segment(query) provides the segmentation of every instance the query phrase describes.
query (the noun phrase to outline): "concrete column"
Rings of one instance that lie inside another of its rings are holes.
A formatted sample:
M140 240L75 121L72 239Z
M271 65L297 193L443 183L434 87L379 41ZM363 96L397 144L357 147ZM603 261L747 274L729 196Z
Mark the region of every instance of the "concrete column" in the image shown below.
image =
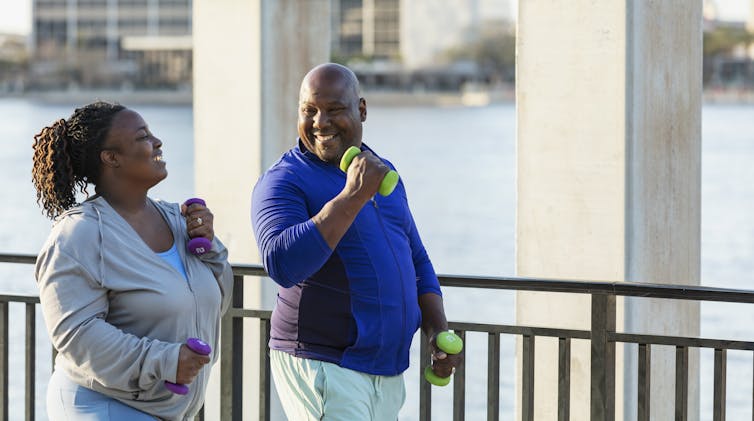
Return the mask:
M516 270L518 276L699 285L700 277L700 202L702 2L685 0L609 2L578 0L564 2L530 0L519 2L517 74L518 140ZM680 335L699 335L699 304L635 299L617 302L617 330ZM590 297L561 294L518 293L515 311L518 324L590 329ZM557 420L557 341L539 340L536 345L535 420ZM655 347L652 351L652 419L674 419L674 353ZM636 418L636 347L627 347L625 360L620 345L616 353L616 420ZM589 420L589 343L574 340L571 369L571 419ZM690 354L689 419L698 419L698 355ZM522 393L517 385L517 403Z
M250 194L258 176L286 150L295 145L298 91L301 79L310 68L319 63L329 61L330 21L330 0L215 0L193 2L195 193L206 199L215 216L215 231L228 247L232 263L259 263L250 222ZM244 419L257 419L256 398L259 392L255 382L258 377L257 330L251 328L244 332L248 359L244 363L245 395ZM276 289L270 280L261 283L247 282L245 286L245 305L272 308ZM216 366L207 403L207 419L219 419L219 370Z

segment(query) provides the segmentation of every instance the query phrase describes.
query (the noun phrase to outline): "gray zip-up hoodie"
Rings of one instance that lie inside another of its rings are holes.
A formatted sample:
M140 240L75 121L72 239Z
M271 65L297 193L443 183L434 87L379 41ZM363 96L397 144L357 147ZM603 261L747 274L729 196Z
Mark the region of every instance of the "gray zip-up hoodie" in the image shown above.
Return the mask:
M151 250L130 225L100 196L69 210L58 218L36 261L36 275L45 322L54 347L58 352L54 369L62 370L76 383L114 398L140 410L167 420L191 420L201 407L211 366L216 361L221 315L228 307L232 293L232 270L227 260L227 250L216 237L213 242L212 249L200 257L187 253L185 245L188 240L185 222L178 205L150 199L168 223L185 266L188 282L177 270ZM180 345L190 337L198 337L212 346L211 363L203 368L191 385L187 396L174 395L164 387L164 380L175 382Z

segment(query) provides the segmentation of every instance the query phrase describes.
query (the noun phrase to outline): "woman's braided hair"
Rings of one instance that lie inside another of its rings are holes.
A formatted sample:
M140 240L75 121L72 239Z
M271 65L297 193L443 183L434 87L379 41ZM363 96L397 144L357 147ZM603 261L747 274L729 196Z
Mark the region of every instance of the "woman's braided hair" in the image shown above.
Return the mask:
M73 113L67 120L60 119L34 136L32 180L37 192L37 201L47 216L53 219L76 204L76 190L88 195L87 184L97 185L101 169L100 153L114 117L124 106L113 103L98 101L77 109Z

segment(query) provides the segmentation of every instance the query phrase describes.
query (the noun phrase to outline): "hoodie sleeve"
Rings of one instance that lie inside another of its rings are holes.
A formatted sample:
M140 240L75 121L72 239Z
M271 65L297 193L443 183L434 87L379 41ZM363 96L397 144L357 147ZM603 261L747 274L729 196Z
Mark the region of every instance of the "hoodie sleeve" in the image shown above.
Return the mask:
M233 275L232 268L228 260L228 251L222 242L215 236L212 242L212 248L206 253L199 256L200 260L209 267L218 283L222 294L221 315L226 312L231 302L233 291Z
M61 249L58 244L54 243L41 252L36 263L35 274L38 284L42 309L49 335L56 350L94 380L109 388L131 392L150 389L158 380L175 380L180 344L139 337L124 332L106 321L109 307L108 291L100 285L85 266Z

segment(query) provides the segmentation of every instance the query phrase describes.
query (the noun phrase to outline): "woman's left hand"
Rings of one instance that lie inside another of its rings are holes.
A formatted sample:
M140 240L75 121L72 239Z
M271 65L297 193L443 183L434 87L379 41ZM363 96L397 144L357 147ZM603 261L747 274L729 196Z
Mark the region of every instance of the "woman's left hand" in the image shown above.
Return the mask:
M184 204L181 205L181 213L185 216L188 235L192 238L199 237L204 237L211 241L214 239L213 219L213 215L207 207L197 203L193 203L188 207Z

